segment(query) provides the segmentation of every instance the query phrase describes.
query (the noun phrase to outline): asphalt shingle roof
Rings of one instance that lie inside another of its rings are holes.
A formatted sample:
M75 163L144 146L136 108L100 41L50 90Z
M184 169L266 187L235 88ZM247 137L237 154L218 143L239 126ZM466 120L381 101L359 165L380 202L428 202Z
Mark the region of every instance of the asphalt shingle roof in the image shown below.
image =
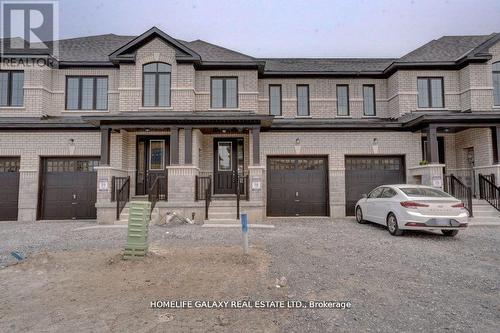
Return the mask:
M271 58L267 59L260 59L266 61L265 71L290 72L319 72L323 71L328 72L349 72L368 71L373 72L382 71L390 65L395 59L387 58L325 58L321 59L313 58Z
M394 63L453 62L469 54L483 44L500 34L493 34L488 35L466 36L445 36L430 42L399 58L262 58L258 59L223 47L200 40L188 42L181 40L176 40L201 56L202 62L252 62L261 61L265 62L265 72L272 72L382 72ZM59 61L74 62L109 62L109 55L137 37L111 34L59 40Z
M455 61L464 56L488 40L494 37L497 34L493 34L489 35L463 36L444 36L436 40L433 40L414 50L397 60L397 62L430 62Z

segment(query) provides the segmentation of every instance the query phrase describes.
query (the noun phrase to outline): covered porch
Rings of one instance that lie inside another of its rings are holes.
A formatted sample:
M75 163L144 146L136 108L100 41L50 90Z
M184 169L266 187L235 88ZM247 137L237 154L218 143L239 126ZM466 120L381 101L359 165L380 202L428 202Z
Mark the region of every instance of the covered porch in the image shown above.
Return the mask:
M112 223L120 217L120 213L129 200L149 200L159 209L165 212L175 212L199 221L207 218L207 205L222 199L229 206L235 205L239 199L242 212L248 213L255 220L262 220L263 197L261 187L251 190L250 182L262 183L263 170L260 159L260 127L270 126L270 117L244 112L233 113L229 112L205 113L201 116L196 113L172 112L167 115L156 113L147 115L133 113L119 116L95 117L87 120L98 124L101 129L101 162L98 168L97 218L99 223Z
M420 166L412 168L412 177L413 182L439 187L462 200L472 213L473 200L486 199L485 185L492 188L487 190L497 192L500 173L499 155L500 131L500 120L497 115L473 114L464 114L453 117L447 121L429 121L419 124L419 128L422 138L422 160Z

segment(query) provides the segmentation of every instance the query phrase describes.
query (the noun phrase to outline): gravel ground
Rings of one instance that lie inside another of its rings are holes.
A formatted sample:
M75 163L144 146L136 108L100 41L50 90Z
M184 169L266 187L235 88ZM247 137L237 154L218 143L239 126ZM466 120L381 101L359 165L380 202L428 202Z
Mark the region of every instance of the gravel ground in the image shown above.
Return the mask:
M364 331L383 332L391 331L410 332L419 331L500 332L500 227L476 227L463 231L456 238L448 238L437 234L413 232L400 237L392 237L384 228L371 224L358 226L353 219L339 219L295 220L288 221L275 221L276 229L250 229L250 243L263 248L270 254L269 279L286 277L285 292L291 300L349 300L354 306L349 310L286 310L290 313L279 325L283 331L294 332ZM75 228L89 226L89 223L77 222L29 224L0 223L0 267L13 261L10 251L16 250L28 256L42 251L62 251L119 248L123 246L126 229L104 228L76 231ZM239 245L241 238L240 230L234 229L204 228L188 225L174 225L166 227L152 227L150 231L151 244L184 246L223 245Z

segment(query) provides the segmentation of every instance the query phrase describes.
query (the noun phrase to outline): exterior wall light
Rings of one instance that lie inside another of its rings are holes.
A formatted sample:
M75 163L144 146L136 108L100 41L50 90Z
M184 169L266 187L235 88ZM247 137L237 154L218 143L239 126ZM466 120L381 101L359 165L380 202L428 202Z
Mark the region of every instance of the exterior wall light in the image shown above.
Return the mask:
M74 155L75 151L75 143L73 138L69 139L69 153L70 155Z
M300 154L301 151L300 138L296 138L295 143L295 147L294 145L295 152L296 154Z
M372 144L372 150L374 154L378 154L379 149L378 140L377 138L374 138Z

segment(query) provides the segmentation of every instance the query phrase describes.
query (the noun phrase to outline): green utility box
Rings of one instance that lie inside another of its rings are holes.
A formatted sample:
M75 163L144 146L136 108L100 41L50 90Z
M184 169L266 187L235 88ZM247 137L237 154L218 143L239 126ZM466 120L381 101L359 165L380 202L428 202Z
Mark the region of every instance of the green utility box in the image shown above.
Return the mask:
M135 201L129 203L129 216L128 225L127 244L124 253L124 259L131 259L143 257L145 256L148 250L148 227L150 220L151 206L150 202Z

